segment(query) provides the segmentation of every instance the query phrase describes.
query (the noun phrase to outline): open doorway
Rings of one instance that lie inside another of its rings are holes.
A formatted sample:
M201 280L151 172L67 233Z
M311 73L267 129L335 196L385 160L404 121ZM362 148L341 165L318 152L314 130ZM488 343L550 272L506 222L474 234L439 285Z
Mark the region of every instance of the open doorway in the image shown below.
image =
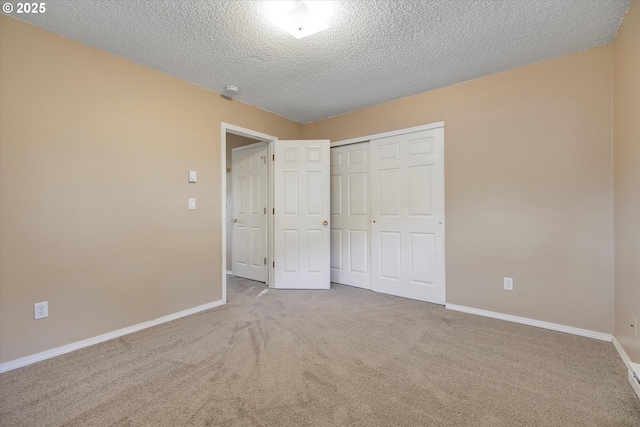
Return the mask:
M227 179L233 180L233 164L227 166L227 139L232 140L237 136L244 137L237 144L266 145L267 175L266 213L267 222L266 255L262 259L267 271L266 283L270 288L283 289L330 289L329 254L330 243L329 222L330 205L329 182L329 140L279 140L275 137L236 126L223 123L221 138L221 158L225 159L221 173L222 249L222 302L227 303L227 259L231 258L230 269L234 267L233 219L239 220L234 214L233 200L228 214ZM226 252L228 239L231 239L230 256ZM231 222L231 232L227 231ZM233 196L233 185L230 191ZM234 150L240 150L242 145Z
M276 137L225 123L222 123L222 129L220 149L221 158L225 159L221 177L222 185L222 243L222 295L223 303L227 303L227 275L233 273L234 251L233 226L238 224L233 219L238 219L234 215L233 176L233 150L249 153L250 149L245 150L240 147L252 147L261 143L266 147L265 159L271 149L269 144L277 139ZM264 214L264 208L270 209L270 199L265 194L266 205L261 207ZM270 281L267 274L264 281L267 285ZM269 251L265 251L265 258L269 258ZM271 262L270 259L263 259L263 263ZM269 240L267 235L265 245ZM247 162L252 162L250 157ZM237 205L235 210L237 214ZM265 184L265 192L267 187Z

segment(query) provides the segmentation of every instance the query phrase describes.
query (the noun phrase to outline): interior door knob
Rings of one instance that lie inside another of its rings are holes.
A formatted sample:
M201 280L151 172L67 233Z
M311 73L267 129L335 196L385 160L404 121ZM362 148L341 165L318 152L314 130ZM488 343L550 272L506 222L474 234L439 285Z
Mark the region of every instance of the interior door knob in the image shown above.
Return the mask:
M328 221L326 220L324 220L322 224L326 226L327 224L328 226Z
M233 218L232 220L231 218L231 222L235 222L233 223L237 222L237 218Z

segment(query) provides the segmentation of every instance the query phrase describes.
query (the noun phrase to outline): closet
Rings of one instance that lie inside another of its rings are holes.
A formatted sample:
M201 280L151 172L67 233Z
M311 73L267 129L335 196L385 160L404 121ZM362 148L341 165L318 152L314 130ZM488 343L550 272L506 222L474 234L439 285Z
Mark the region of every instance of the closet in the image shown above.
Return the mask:
M441 304L445 304L444 213L444 130L442 122L437 124L374 136L367 141L333 145L330 152L331 184L331 278L333 282L369 289L384 293Z

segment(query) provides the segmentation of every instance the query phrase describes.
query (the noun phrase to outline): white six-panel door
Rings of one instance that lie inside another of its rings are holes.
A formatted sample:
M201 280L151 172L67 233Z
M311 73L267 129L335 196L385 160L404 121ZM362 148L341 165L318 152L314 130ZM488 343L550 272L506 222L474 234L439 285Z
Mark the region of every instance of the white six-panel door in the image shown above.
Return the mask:
M320 140L288 141L280 140L274 142L274 282L273 288L302 289L330 289L330 192L329 140Z
M369 142L364 142L331 148L331 281L338 283L370 289L369 246Z
M232 272L234 276L265 282L267 277L266 253L267 247L267 214L266 210L267 202L267 168L266 164L267 148L265 143L232 149L232 192L233 196L232 239Z
M374 140L370 140L371 168L371 288L376 291L441 304L445 304L444 258L444 128L429 130Z

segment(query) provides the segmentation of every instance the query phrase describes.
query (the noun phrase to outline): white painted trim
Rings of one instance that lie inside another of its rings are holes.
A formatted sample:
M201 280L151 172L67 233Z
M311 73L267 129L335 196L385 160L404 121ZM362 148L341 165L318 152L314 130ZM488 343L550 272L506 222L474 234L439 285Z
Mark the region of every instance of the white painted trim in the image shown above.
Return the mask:
M265 142L269 142L274 141L278 139L277 137L255 131L230 124L222 122L222 128L225 134L228 132L234 134L252 139L260 140ZM226 148L225 153L226 155Z
M640 397L640 383L638 379L640 376L640 364L635 363L631 361L616 337L613 337L613 344L622 360L625 364L627 368L628 372L628 380L639 399Z
M619 355L625 364L628 370L632 370L633 369L630 364L631 362L626 353L620 344L616 337L613 337L613 344Z
M330 147L334 147L362 142L366 142L372 139L376 139L400 135L416 132L444 127L444 121L423 125L402 129L395 130L377 134L349 139L345 140L335 141L330 143Z
M168 315L152 320L90 338L35 354L4 363L0 364L0 373L6 372L15 369L71 352L83 348L100 343L158 325L203 311L223 305L222 299L209 303L205 304Z
M267 142L262 141L254 143L245 145L237 147L232 149L232 152L236 151L240 151L248 149L252 149L258 147L267 146Z
M635 377L633 371L629 370L628 373L628 380L631 386L635 392L638 398L640 399L640 383L639 381L640 375L636 374Z
M268 231L267 252L267 267L268 271L267 278L267 286L273 289L275 282L275 271L273 267L275 259L275 249L274 242L275 236L274 232L275 226L275 214L273 216L275 188L274 182L275 174L275 165L274 158L275 142L267 145L267 161L268 165L267 174L267 183L268 187L267 194ZM268 161L271 157L272 161Z
M232 271L230 270L226 270L226 274L228 275L232 275Z
M226 223L227 219L226 214L227 205L226 160L226 142L227 126L232 126L222 122L221 126L220 153L221 186L221 240L222 244L221 251L221 268L222 272L221 277L221 292L222 304L226 304L227 300L227 290L226 267L227 263L226 232Z
M548 322L490 311L447 303L445 308L452 310L493 318L512 322L556 331L595 339L610 342L613 340L613 335L574 327Z

